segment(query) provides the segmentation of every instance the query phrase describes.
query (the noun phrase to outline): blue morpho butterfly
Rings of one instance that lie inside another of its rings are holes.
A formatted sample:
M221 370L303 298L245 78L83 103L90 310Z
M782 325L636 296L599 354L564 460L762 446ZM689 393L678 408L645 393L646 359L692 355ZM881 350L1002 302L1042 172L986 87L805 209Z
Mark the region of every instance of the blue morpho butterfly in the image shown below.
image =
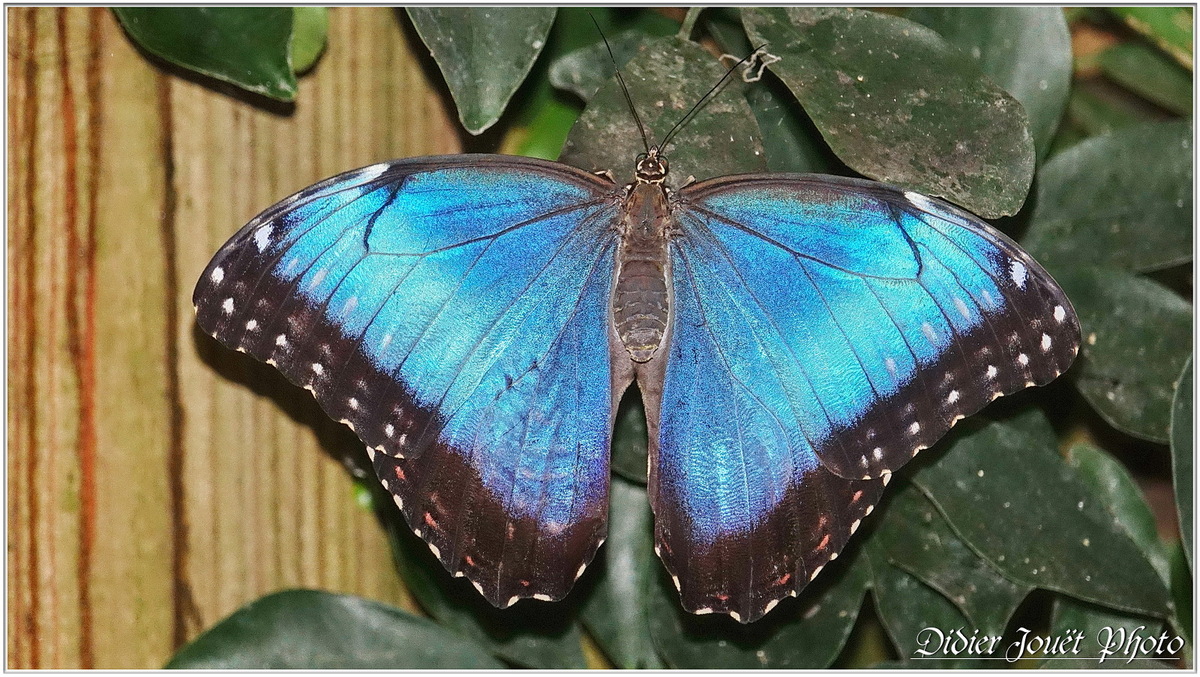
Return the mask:
M228 241L206 267L193 295L200 325L223 343L266 361L313 394L328 414L350 426L367 446L374 468L412 529L455 576L465 576L496 607L524 598L560 600L592 559L606 534L610 443L618 400L635 378L642 392L649 432L649 493L655 516L655 545L688 610L754 621L803 588L837 555L877 502L892 472L996 397L1052 380L1070 365L1080 344L1077 318L1060 287L1026 252L981 220L946 203L871 181L805 174L739 174L671 187L664 153L670 133L636 160L636 180L628 185L559 163L494 154L402 159L345 173L303 190L259 214Z

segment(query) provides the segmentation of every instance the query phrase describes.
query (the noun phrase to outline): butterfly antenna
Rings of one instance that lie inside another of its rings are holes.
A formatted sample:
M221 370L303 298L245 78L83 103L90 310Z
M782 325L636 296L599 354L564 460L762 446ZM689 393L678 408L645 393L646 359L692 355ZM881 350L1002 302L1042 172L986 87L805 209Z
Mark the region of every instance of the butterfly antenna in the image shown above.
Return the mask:
M766 46L765 42L733 65L707 93L699 99L689 112L678 121L668 132L659 146L660 149L665 149L670 140L677 131L696 114L699 109L714 95L721 86L739 67L753 58Z
M589 16L596 27L604 43L614 67L616 78L627 101L628 106L634 118L640 132L646 152L649 153L650 146L644 126L637 112L626 84L624 80L610 45L594 16L589 11Z

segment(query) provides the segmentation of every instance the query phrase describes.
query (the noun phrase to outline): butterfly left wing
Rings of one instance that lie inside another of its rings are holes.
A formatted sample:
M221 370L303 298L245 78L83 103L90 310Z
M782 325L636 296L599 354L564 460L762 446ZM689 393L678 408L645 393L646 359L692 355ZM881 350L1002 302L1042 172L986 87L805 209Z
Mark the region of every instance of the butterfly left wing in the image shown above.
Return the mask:
M566 594L603 539L607 513L608 457L614 407L606 317L615 243L612 221L617 207L610 184L584 172L554 163L498 156L453 156L399 161L350 172L297 193L253 219L220 250L203 274L194 294L199 324L223 343L271 363L293 382L311 390L328 415L351 426L366 444L381 482L394 496L409 524L454 575L468 577L492 604L504 607L523 597L558 599Z
M1051 380L1068 367L1079 346L1079 329L1069 302L1048 274L1013 243L983 222L946 204L870 182L825 177L773 175L716 179L684 188L674 208L679 231L671 241L673 317L666 361L656 379L639 380L646 397L652 444L651 490L660 555L680 586L685 607L697 612L722 611L744 622L756 620L785 595L796 594L839 551L875 504L890 473L942 436L958 419L974 413L997 396Z

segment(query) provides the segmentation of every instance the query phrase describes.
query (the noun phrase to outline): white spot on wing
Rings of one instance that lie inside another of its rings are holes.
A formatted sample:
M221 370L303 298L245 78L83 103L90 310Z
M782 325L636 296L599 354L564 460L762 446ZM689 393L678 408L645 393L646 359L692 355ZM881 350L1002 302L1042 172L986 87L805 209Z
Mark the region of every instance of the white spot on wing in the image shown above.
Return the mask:
M247 321L245 326L246 330L251 331L255 330L258 325L257 321L253 319Z
M275 344L280 347L285 347L287 344L287 340L285 334L280 334L276 337Z
M225 314L232 314L235 308L234 303L232 298L227 298L222 304L222 309Z
M273 224L267 224L260 227L255 231L254 236L255 243L260 253L264 251L268 246L273 229Z
M1018 288L1024 289L1027 277L1027 268L1021 261L1013 260L1010 265L1010 272L1011 278Z
M913 422L910 427L909 430L911 434L917 434L920 430L920 424L917 422Z
M735 611L729 611L728 614L733 620L740 622L741 618L740 614Z
M1017 361L1022 365L1028 365L1029 361L1028 357L1024 352L1018 355Z
M550 596L542 593L538 593L533 595L533 599L543 601L553 601Z
M436 558L440 559L440 549L436 545L432 544L428 544L431 551Z
M952 390L949 394L947 398L948 403L952 404L958 401L960 396L958 390Z
M1063 306L1059 305L1054 308L1054 316L1055 320L1059 322L1063 322L1065 318L1065 310Z
M970 313L968 307L962 299L958 297L954 297L953 302L956 307L964 318L965 319L970 319Z
M882 447L877 447L873 449L872 454L876 461L882 461Z
M915 206L924 211L928 212L932 212L936 211L936 206L926 196L910 191L905 191L904 195L907 200Z
M934 330L928 322L923 322L921 328L921 329L924 334L930 342L936 342L937 338Z
M395 430L394 426L390 423L385 425L384 431L386 436L389 438L393 437Z
M210 277L211 281L218 284L222 282L224 278L224 273L223 268L218 266L211 271Z
M1051 337L1047 334L1043 333L1042 338L1041 346L1043 351L1049 351L1052 345L1052 341Z
M370 181L376 178L386 171L389 165L386 163L380 163L365 168L360 171L359 179L362 181Z
M998 371L994 365L989 365L986 371L986 374L989 379L995 378L998 372Z
M318 363L313 363L311 368L314 373L321 376L324 372L324 368L322 364Z

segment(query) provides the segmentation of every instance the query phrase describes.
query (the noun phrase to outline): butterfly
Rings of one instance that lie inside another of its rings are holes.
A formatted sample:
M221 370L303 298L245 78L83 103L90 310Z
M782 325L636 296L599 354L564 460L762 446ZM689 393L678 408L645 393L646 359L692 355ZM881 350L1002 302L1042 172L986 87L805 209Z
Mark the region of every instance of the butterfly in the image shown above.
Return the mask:
M402 159L350 171L305 189L260 213L223 245L202 273L194 293L198 324L223 344L265 361L313 393L327 414L354 429L409 526L454 576L465 577L494 605L564 598L592 560L606 535L610 446L617 404L633 381L641 388L649 434L649 495L655 518L655 547L688 610L753 622L805 587L840 551L874 508L894 471L996 397L1051 381L1068 368L1079 349L1080 329L1070 302L1048 273L1017 245L979 218L940 200L867 180L807 174L754 174L719 177L674 187L664 148L669 137L636 158L635 180L628 184L563 164L528 158L481 154Z

